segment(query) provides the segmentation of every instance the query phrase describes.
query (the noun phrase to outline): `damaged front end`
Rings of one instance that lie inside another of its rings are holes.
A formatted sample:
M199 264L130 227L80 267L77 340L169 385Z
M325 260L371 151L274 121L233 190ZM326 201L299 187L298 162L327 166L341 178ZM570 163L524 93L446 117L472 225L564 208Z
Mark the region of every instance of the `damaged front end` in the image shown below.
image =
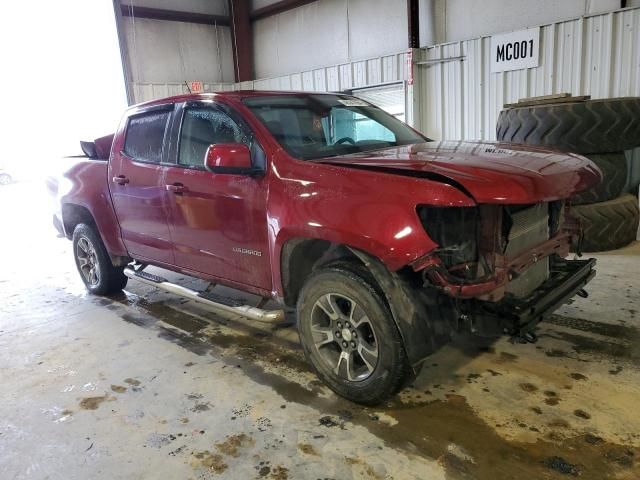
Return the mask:
M579 253L581 240L581 230L562 200L528 205L482 205L468 208L419 206L418 213L425 231L439 245L437 249L411 263L413 270L421 273L425 286L437 288L451 299L453 316L458 328L464 327L482 335L496 335L505 334L532 339L530 332L536 324L576 294L586 295L583 288L595 275L595 259L581 260L565 260L572 248Z

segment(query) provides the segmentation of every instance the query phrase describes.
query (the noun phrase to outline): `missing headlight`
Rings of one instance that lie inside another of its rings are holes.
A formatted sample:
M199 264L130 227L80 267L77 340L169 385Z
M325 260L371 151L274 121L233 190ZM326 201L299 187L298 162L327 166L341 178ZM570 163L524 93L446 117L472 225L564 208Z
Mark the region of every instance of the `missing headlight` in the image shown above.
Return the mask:
M474 207L444 207L418 206L417 211L424 229L431 239L439 245L437 253L444 264L453 273L465 278L473 278L476 273L476 264L478 257L478 209Z

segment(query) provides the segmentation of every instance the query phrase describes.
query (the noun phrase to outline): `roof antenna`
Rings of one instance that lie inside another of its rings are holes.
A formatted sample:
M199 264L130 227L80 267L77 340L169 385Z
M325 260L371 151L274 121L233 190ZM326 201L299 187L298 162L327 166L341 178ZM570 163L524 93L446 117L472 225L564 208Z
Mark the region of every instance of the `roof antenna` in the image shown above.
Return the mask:
M192 94L192 92L187 81L184 81L185 86L186 86L189 93L190 94Z

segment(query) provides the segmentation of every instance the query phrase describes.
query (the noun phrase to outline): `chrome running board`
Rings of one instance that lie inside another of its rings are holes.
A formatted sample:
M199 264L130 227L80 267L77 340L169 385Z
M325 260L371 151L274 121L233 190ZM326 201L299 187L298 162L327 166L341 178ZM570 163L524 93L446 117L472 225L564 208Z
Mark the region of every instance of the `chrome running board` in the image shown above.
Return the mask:
M285 318L284 310L267 310L243 304L241 301L206 291L196 291L170 282L165 278L142 271L136 271L131 268L125 268L124 273L127 277L203 304L207 305L220 312L229 313L240 315L256 321L268 323L276 323L283 322Z

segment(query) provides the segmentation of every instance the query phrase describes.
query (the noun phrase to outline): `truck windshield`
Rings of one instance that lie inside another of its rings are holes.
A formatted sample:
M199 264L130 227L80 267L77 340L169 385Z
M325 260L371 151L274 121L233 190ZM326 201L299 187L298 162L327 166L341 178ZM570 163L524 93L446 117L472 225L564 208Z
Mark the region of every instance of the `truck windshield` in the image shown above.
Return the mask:
M245 99L244 103L262 122L280 144L291 155L302 160L312 160L384 148L425 142L428 140L388 113L360 99L343 95L312 94L253 97Z

